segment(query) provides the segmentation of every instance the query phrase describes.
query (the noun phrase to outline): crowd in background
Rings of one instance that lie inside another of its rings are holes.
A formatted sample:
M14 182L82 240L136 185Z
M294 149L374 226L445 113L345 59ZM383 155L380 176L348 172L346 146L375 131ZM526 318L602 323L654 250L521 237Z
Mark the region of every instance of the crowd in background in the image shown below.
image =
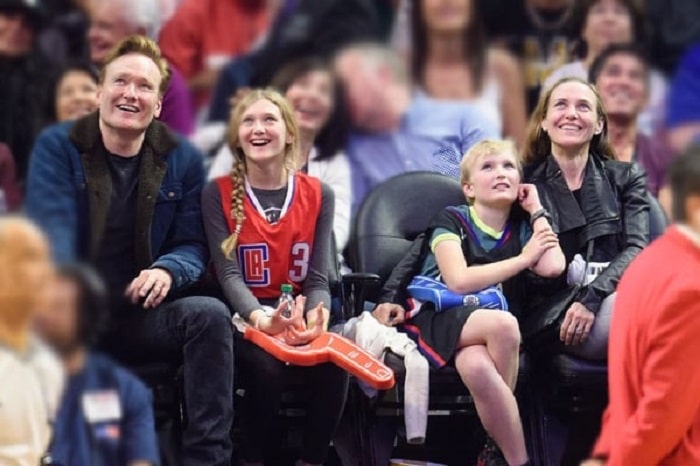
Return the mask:
M139 1L3 0L0 54L3 111L0 132L4 209L18 209L33 143L39 132L49 124L70 119L95 109L97 73L103 57L116 42L131 33L142 33L157 40L168 60L171 77L160 118L174 130L193 140L207 158L223 145L223 127L236 94L248 88L273 85L276 72L292 62L308 58L329 62L342 46L358 41L384 44L396 57L397 74L407 83L411 97L454 112L457 118L468 118L461 131L480 130L484 134L511 138L522 148L527 119L541 90L565 75L587 78L594 59L611 43L635 43L649 71L648 86L638 97L638 132L653 139L661 149L676 153L696 137L698 91L693 72L697 59L693 46L700 37L700 29L688 19L693 17L694 2L549 0L436 2L373 0L313 3L305 1L217 1L157 0ZM378 107L379 101L371 97L371 79L360 77L359 69L350 74L363 92L353 92L353 83L341 82L346 94L336 85L332 97L335 116L324 132L321 152L345 152L354 170L355 133L387 133L379 121L365 121L358 113L364 99ZM352 204L362 197L366 186L356 186ZM406 170L424 168L404 160ZM331 79L344 81L341 68ZM426 116L428 125L443 126ZM376 167L361 167L357 172L372 171ZM362 184L353 173L353 184Z
M646 188L670 213L670 195L666 172L674 157L700 141L700 22L700 3L681 0L0 0L0 214L28 211L31 217L74 189L66 184L53 191L43 183L64 168L51 154L68 150L68 133L77 147L115 152L91 139L105 137L89 117L98 112L104 117L105 65L115 61L114 47L133 34L156 41L165 60L156 71L162 97L150 112L165 125L145 134L154 155L176 153L184 165L163 168L167 183L155 196L179 201L188 197L187 182L198 183L229 175L241 185L227 205L235 222L229 225L220 214L223 198L214 180L196 200L206 217L203 225L167 231L143 243L161 242L179 247L197 235L204 242L189 249L181 272L166 278L144 275L143 282L131 282L127 271L109 272L125 250L103 250L96 265L110 289L123 288L166 283L162 297L145 295L150 307L158 307L170 289L181 294L208 266L196 262L212 256L212 272L224 288L219 301L196 301L209 317L193 322L184 318L171 327L199 333L185 340L192 344L215 341L230 351L234 341L216 330L232 309L249 318L258 303L246 289L231 285L239 273L217 247L245 218L242 212L246 149L237 136L245 117L231 112L239 102L253 107L256 88L270 88L287 103L298 139L293 169L323 181L319 218L332 229L332 242L342 263L354 216L365 197L379 184L397 174L428 169L459 180L462 156L485 139L510 139L519 155L544 165L551 141L543 134L550 97L557 86L591 83L590 93L605 115L605 148L621 161L634 163L645 172ZM110 372L121 388L133 392L131 410L137 413L149 398L138 381L108 361L74 349L91 347L90 334L100 323L83 330L83 317L72 315L70 336L48 333L47 338L75 375L81 367ZM79 306L99 279L84 268L62 268L57 309ZM185 344L185 366L200 367L197 378L233 361L212 351L195 354ZM116 349L134 326L147 323L125 320L104 346L123 361L130 359ZM121 220L141 225L126 203L103 219L108 230ZM83 388L103 383L71 377L67 400L75 405ZM145 454L132 464L158 464L148 436L134 443ZM228 436L225 422L186 434L193 444L215 429ZM270 412L246 411L263 436ZM106 176L138 169L125 165L86 169ZM79 246L51 243L54 256L90 245L83 237ZM615 292L613 284L590 299L596 308ZM316 465L325 455L326 443L309 447ZM323 376L345 391L346 379L331 371ZM203 399L191 404L201 420L208 415ZM327 418L315 429L329 434L337 420ZM74 221L72 209L89 209L79 203L58 209ZM110 409L109 400L89 400L93 410ZM166 213L184 224L193 220L179 210ZM114 186L136 200L135 186ZM140 432L149 431L154 419L141 418ZM196 393L198 381L186 378L186 390ZM216 383L231 386L232 373L226 373ZM263 206L271 224L281 215ZM87 160L76 148L70 163ZM262 453L263 445L249 447L256 460ZM59 237L61 222L46 224L57 226L49 236ZM63 432L79 428L64 420ZM172 341L166 352L183 350ZM75 141L75 124L85 139ZM248 198L262 196L252 186ZM336 412L338 400L325 400Z

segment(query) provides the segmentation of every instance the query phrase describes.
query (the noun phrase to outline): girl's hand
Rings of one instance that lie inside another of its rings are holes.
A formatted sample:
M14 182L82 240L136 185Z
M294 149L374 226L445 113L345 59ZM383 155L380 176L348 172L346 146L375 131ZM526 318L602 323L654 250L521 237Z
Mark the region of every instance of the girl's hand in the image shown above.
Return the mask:
M303 329L292 326L287 327L284 337L286 343L293 346L304 345L312 341L319 336L324 331L325 323L323 307L322 303L319 303L315 308L308 312L307 316L308 326L305 325Z
M298 296L295 300L295 304L293 307L289 316L285 317L284 313L286 312L287 302L280 303L271 315L264 315L257 320L256 327L260 330L271 335L275 335L283 333L289 326L304 330L305 324L303 317L303 311L306 298L302 296Z

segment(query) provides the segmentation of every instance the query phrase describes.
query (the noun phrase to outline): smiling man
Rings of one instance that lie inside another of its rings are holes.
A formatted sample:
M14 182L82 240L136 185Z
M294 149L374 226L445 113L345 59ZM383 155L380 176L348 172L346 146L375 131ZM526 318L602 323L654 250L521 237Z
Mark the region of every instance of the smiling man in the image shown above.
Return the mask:
M642 133L638 123L638 118L646 106L649 99L651 78L650 70L643 51L635 44L612 44L602 51L591 65L589 80L598 90L607 113L609 126L608 131L609 138L615 150L618 160L638 163L647 173L647 187L655 197L663 187L666 169L672 158L672 152L657 138L652 138Z
M99 111L73 122L50 127L39 137L33 151L27 188L27 211L47 232L58 262L86 261L96 267L107 283L110 296L111 322L100 347L127 365L163 361L184 363L185 406L188 425L183 437L183 463L189 465L229 465L231 453L229 431L232 419L232 331L226 306L213 298L186 296L186 289L203 275L207 261L207 246L202 224L200 196L205 178L201 155L187 142L155 119L161 111L163 94L168 84L167 67L156 44L143 36L131 36L118 44L106 57L98 91Z

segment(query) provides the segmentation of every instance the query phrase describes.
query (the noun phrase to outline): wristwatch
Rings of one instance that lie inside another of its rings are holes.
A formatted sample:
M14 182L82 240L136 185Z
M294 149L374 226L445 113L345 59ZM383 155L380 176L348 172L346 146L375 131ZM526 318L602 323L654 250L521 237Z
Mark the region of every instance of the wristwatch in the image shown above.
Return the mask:
M546 218L549 223L551 224L551 216L547 210L543 208L542 208L531 214L530 219L530 223L531 227L533 226L536 221L537 220L542 217Z

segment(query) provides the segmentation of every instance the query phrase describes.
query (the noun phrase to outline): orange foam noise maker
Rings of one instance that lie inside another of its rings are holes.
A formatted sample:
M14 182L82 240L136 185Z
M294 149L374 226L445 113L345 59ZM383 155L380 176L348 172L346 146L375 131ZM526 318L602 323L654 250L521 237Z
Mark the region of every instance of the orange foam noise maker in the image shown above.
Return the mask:
M300 366L311 366L330 361L364 382L371 387L380 390L386 390L392 388L395 383L393 371L372 355L361 348L351 341L335 333L325 332L308 344L296 346L292 346L283 341L281 336L272 336L250 326L245 328L244 337L281 361Z

